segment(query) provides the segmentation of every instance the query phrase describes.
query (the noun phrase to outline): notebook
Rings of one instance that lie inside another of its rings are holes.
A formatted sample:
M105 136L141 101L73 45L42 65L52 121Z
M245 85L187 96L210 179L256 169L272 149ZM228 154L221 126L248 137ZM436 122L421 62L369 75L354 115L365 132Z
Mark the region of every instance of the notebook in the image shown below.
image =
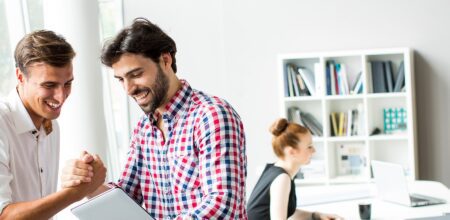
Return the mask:
M397 164L379 161L372 160L372 168L375 182L378 192L378 194L383 200L404 205L414 207L432 205L446 203L446 201L442 199L435 198L428 196L417 194L410 194L407 187L407 182L406 178L403 173L403 169L401 165Z
M147 213L147 211L143 208L131 198L120 188L113 188L71 209L72 213L81 220L96 220L101 219L116 220L133 219L146 220L150 220L154 219Z

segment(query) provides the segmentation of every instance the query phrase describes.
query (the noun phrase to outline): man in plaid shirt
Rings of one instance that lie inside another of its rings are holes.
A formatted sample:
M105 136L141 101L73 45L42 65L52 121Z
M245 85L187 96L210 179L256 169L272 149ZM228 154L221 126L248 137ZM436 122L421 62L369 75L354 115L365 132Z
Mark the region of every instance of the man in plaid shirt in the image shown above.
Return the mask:
M176 48L175 42L158 27L145 19L139 18L129 27L124 29L103 48L102 63L113 68L115 77L120 81L128 95L135 99L145 113L134 130L125 169L117 185L123 189L131 197L141 204L143 203L151 216L157 219L247 219L245 199L246 158L244 129L239 116L231 106L224 100L191 88L187 81L178 79L175 73L177 71L175 58ZM64 186L73 186L79 183L74 181L84 175L66 172L62 179ZM107 186L103 186L97 190L96 194L105 190Z

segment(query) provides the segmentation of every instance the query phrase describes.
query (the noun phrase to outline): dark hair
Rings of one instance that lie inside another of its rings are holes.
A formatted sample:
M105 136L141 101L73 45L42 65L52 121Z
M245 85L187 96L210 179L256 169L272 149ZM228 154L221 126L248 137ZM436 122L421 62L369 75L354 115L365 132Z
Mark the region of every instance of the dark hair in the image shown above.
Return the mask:
M274 152L279 158L284 156L283 152L284 148L288 146L295 147L301 141L298 136L298 134L305 134L309 132L309 130L302 126L295 123L288 122L285 118L280 118L274 122L270 128L270 132L274 135L272 141L272 145Z
M19 42L16 47L14 56L16 65L22 72L26 74L26 67L31 64L37 62L43 62L52 66L57 67L62 67L70 63L74 57L75 53L71 45L60 35L58 35L52 31L46 30L39 30L28 34L23 37Z
M110 67L116 62L117 62L124 53L128 53L139 54L152 60L157 63L159 62L159 58L162 53L170 53L172 60L172 68L175 73L177 70L175 56L177 51L175 41L165 33L156 25L144 18L136 18L131 26L123 29L117 36L106 43L103 48L101 59L102 63Z

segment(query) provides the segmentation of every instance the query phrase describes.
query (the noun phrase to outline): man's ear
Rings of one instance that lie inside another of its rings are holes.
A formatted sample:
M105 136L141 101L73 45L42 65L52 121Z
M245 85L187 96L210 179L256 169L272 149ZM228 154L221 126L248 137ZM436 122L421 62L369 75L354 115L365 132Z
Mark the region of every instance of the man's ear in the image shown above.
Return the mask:
M21 68L16 67L16 77L19 83L23 83L24 79L25 81L25 77L24 73L19 69Z
M164 67L165 68L171 68L172 62L172 58L170 54L171 53L162 53L160 59L161 59L161 63Z

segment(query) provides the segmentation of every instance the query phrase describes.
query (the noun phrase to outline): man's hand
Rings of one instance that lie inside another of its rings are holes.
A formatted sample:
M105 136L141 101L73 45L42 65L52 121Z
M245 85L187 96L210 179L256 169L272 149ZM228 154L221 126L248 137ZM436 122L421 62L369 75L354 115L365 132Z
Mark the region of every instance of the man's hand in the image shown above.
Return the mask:
M92 178L94 174L92 165L90 163L94 162L94 157L84 150L81 154L80 158L76 159L68 160L65 165L62 171L61 180L61 187L66 188L73 187L79 185L84 182L91 182L91 178Z
M68 161L63 169L63 172L61 176L61 182L62 188L69 188L77 191L83 197L93 192L100 186L104 183L106 176L106 169L103 163L98 155L92 155L84 151L81 155L79 159L76 159Z

